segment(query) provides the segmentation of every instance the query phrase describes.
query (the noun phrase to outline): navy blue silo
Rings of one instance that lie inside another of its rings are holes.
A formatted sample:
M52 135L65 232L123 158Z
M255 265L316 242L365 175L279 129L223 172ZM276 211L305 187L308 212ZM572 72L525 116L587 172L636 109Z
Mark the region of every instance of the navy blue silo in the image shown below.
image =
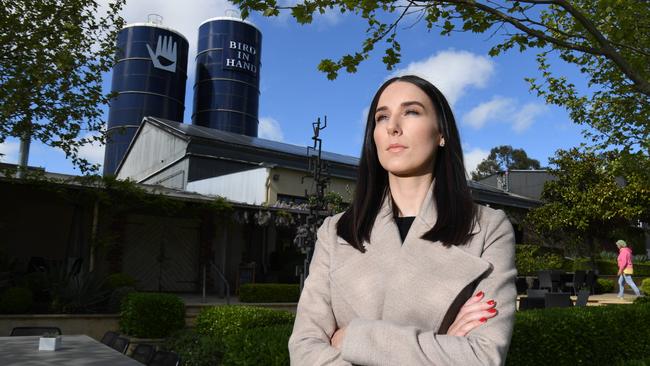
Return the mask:
M117 61L114 67L111 90L118 93L110 102L107 139L103 169L104 175L114 175L137 129L145 116L161 117L179 122L183 120L187 72L188 50L188 41L183 35L174 30L151 23L138 23L125 26L119 33L117 39Z
M192 124L257 137L258 131L258 113L262 33L252 24L237 18L227 17L220 17L207 20L200 25L198 33L198 43L196 61L196 77L194 89Z

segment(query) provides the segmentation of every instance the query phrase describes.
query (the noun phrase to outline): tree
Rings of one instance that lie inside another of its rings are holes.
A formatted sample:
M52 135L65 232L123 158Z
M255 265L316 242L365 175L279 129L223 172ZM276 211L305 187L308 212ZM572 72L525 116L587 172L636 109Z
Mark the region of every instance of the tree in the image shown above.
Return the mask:
M490 153L487 158L483 160L471 174L473 180L479 180L496 173L507 170L518 169L540 169L540 162L535 159L529 158L524 149L514 149L509 145L502 145L491 149Z
M406 16L415 14L418 22L424 22L428 30L438 28L441 35L449 35L453 32L489 33L494 44L488 54L494 56L513 48L523 51L529 48L539 49L537 60L543 79L527 78L532 90L549 103L566 108L574 122L593 128L594 133L586 130L585 134L599 147L618 145L623 147L641 149L647 153L650 149L650 10L647 1L631 0L522 0L518 1L498 0L373 0L361 1L339 0L304 0L292 6L279 6L277 0L233 0L241 9L244 18L252 11L260 11L266 16L277 16L282 9L289 9L293 17L301 24L310 23L315 12L322 13L331 9L358 14L367 22L366 37L358 52L342 56L337 60L323 59L317 69L326 73L328 78L335 79L341 69L353 74L361 62L367 59L376 46L384 42L385 48L382 60L389 71L401 60L401 49L397 37L399 25L404 23ZM589 90L582 92L564 76L553 75L549 56L556 56L577 68L587 78ZM411 25L413 17L409 17L407 25Z
M110 96L102 93L102 73L110 70L113 65L115 37L124 22L118 13L126 0L116 0L109 4L106 14L98 14L99 6L95 0L3 0L0 15L0 25L3 30L0 35L0 144L10 136L28 141L37 140L47 145L61 149L82 172L96 171L98 166L77 155L79 148L85 144L104 140L104 123L101 119L102 113L100 106L108 102Z
M647 170L650 166L650 159L647 155L611 152L598 154L585 149L574 148L568 151L559 150L550 162L556 168L549 170L559 179L546 182L542 195L543 205L530 211L525 219L537 232L550 236L578 237L583 249L592 255L596 253L595 238L605 238L615 229L636 224L637 220L648 220L650 212L650 184L647 179L650 174Z

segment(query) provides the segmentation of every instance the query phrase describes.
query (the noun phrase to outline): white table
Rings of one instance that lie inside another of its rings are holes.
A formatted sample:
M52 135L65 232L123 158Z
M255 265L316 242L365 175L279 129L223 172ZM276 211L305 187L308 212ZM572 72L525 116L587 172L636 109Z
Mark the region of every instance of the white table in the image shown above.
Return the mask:
M85 335L62 335L61 346L57 351L38 351L40 336L4 337L0 337L0 366L35 366L48 365L75 366L86 365L109 366L141 366L142 364L95 340Z

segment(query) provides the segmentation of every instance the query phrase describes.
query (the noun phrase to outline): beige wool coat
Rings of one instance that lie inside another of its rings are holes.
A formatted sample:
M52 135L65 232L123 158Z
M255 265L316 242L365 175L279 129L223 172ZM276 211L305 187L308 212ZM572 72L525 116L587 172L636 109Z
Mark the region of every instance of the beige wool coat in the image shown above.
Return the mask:
M309 273L299 300L293 331L288 343L291 365L438 365L504 365L513 329L516 297L513 229L503 211L479 206L478 222L473 226L471 240L466 245L446 247L439 243L420 239L421 235L434 226L437 216L433 193L434 180L416 217L403 243L392 215L391 200L385 198L372 230L369 242L365 242L366 253L361 253L336 234L336 224L342 213L326 218L319 230ZM498 314L463 337L445 335L461 306L479 290L485 293L484 301L494 298ZM340 351L330 345L330 340L336 329L347 327Z

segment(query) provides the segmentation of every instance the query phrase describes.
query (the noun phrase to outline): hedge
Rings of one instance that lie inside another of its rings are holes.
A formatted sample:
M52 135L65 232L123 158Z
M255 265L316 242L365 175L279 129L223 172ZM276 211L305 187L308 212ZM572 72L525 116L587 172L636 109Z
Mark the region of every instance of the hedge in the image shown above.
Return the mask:
M214 337L220 340L224 339L228 336L239 332L245 329L249 329L274 325L287 324L293 324L296 315L291 312L251 306L217 306L203 309L198 315L195 322L196 331L200 334Z
M567 365L614 365L650 354L650 342L640 341L650 339L650 304L636 304L634 305L612 305L597 307L555 308L523 311L516 314L515 326L506 365L525 365L529 366L544 365L562 366Z
M227 366L240 366L257 365L280 366L289 365L288 341L293 329L293 324L281 324L266 327L246 329L225 338L225 352L222 365Z
M642 292L646 294L644 295L650 296L650 278L645 278L642 282L640 287L639 287Z
M134 292L127 295L121 303L121 315L119 323L122 331L128 335L143 338L160 338L165 337L177 330L182 329L185 325L185 305L179 297L171 294L155 293L142 293Z
M519 244L515 246L515 260L517 271L519 276L530 275L536 275L538 270L555 269L562 269L564 265L564 260L556 248L550 248L533 245Z
M604 279L598 278L596 284L594 291L597 294L612 293L614 292L616 287L615 282L614 280Z
M608 259L596 259L596 265L600 275L616 275L618 271L617 261ZM591 260L588 258L577 258L576 260L572 261L570 266L573 271L578 270L591 270ZM646 276L650 277L650 262L642 262L640 263L634 263L634 276Z
M239 290L239 301L247 303L286 302L298 302L300 291L299 284L243 284Z
M170 337L168 337L162 347L164 350L173 351L179 354L184 366L207 366L220 365L223 357L224 350L223 342L209 336L201 335L190 329L184 329L173 333Z

